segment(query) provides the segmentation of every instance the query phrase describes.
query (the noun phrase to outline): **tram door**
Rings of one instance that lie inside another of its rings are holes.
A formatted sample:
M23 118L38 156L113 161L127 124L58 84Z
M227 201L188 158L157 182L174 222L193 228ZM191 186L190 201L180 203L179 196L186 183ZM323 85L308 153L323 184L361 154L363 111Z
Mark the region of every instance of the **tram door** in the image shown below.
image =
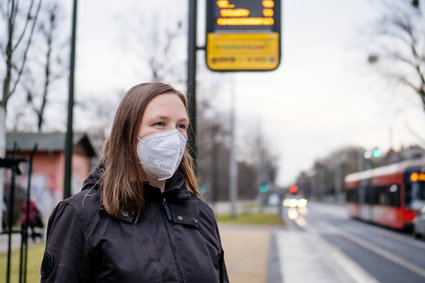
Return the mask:
M360 185L359 192L360 215L360 218L364 220L369 221L372 219L372 210L370 202L368 196L368 190L369 184L368 180L362 180Z

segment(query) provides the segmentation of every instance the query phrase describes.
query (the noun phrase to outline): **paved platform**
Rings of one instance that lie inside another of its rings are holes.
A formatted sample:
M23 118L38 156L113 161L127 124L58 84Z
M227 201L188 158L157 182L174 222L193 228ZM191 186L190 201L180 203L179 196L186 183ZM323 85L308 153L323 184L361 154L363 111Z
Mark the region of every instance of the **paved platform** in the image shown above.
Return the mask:
M301 282L306 283L310 282L319 283L324 282L328 283L337 282L349 283L358 282L365 282L377 283L374 279L363 271L360 267L338 250L331 246L317 234L311 231L300 232L287 229L283 226L260 226L226 225L219 225L225 255L225 259L229 275L230 282L235 283L296 283Z
M6 234L0 234L0 253L7 252L8 246L8 235ZM19 234L12 234L12 239L11 243L12 245L12 249L19 248L21 243L21 235Z
M223 224L219 225L222 242L225 253L225 260L228 271L230 282L235 283L251 283L266 282L268 273L268 264L270 241L270 236L273 232L278 230L280 226L258 226L230 225Z

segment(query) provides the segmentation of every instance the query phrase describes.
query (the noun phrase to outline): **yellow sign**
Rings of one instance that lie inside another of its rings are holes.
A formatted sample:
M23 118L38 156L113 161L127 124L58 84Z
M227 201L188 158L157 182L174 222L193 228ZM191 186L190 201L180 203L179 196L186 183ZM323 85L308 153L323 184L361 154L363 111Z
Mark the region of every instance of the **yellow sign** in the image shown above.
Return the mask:
M206 56L207 66L212 70L228 71L235 70L272 70L277 68L279 64L279 34L275 32L270 33L242 33L238 34L222 33L209 33L207 36L207 52Z
M281 37L280 0L206 0L206 6L207 10L206 17L206 63L209 69L213 71L269 71L274 70L279 66L281 49Z

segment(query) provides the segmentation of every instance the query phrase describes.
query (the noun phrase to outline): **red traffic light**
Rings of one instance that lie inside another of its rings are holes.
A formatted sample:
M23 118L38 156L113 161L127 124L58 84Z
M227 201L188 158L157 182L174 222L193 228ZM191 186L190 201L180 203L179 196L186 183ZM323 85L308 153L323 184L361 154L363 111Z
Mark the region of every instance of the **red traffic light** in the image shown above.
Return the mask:
M289 188L289 192L292 193L296 193L298 190L298 186L296 185L291 186Z

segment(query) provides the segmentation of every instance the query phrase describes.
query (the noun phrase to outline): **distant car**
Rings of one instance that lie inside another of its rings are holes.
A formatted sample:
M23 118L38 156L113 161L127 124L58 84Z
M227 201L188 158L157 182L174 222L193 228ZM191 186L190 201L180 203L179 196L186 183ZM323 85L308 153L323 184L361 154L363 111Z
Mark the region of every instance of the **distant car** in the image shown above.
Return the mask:
M425 235L425 206L424 206L421 211L415 218L413 222L414 226L414 233L415 237L424 237Z
M283 206L289 208L305 208L307 205L307 199L303 198L297 198L293 197L295 198L285 198L283 202Z

